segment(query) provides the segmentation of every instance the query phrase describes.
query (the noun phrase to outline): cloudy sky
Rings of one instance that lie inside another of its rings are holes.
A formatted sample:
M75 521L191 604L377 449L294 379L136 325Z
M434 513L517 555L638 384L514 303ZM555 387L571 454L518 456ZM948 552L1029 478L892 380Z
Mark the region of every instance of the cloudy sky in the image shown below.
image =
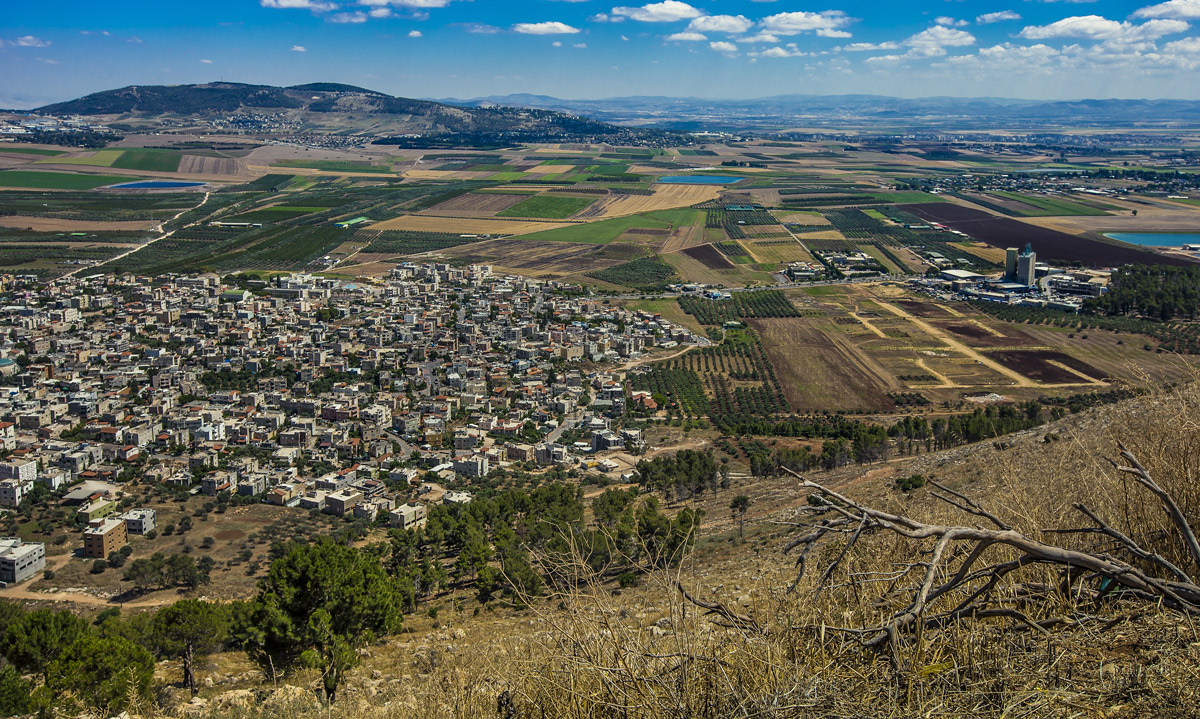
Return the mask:
M1200 99L1200 0L1171 0L1156 4L1110 0L969 0L796 2L792 0L669 0L627 6L596 0L210 0L199 2L61 0L48 6L35 2L6 2L0 17L0 107L28 107L131 84L175 84L221 80L284 85L320 81L345 82L409 97L473 97L521 92L576 98L649 95L744 98L793 93L816 94L872 93L909 97L942 95L1064 99L1128 97Z

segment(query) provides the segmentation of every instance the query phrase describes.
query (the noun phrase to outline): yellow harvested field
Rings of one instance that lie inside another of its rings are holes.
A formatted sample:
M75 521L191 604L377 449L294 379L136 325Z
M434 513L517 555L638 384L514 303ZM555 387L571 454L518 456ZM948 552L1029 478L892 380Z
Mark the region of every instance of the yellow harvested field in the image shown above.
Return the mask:
M745 241L741 243L748 250L755 261L761 263L796 262L813 262L812 257L799 242L789 241L785 243L777 241L759 242Z
M524 171L530 174L545 175L555 175L562 174L575 167L571 165L556 165L542 164Z
M483 179L495 173L489 172L453 171L423 170L407 170L402 173L404 177L412 179L449 180L453 179Z
M671 173L671 171L663 168L658 168L635 164L630 167L628 171L630 174L647 175L657 176ZM674 158L667 157L662 161L673 161Z
M112 231L136 231L151 230L160 224L147 220L123 221L106 222L102 221L76 220L54 218L19 216L0 216L0 226L21 229L29 229L42 232L79 232Z
M372 224L371 230L396 230L443 233L490 234L518 235L563 227L572 223L534 222L524 220L472 219L409 215L405 215L389 220Z
M782 223L789 224L812 225L827 225L831 224L825 217L819 214L795 213L789 213L786 211L773 211L772 213Z
M982 243L964 243L959 245L963 250L990 262L1001 264L1005 261L1006 253L1004 249L992 247Z
M237 176L241 172L238 160L231 158L221 158L191 155L183 155L177 173L184 174L230 176Z
M625 216L651 211L680 208L715 199L720 195L721 186L687 185L660 185L653 189L654 195L617 195L603 201L603 206L597 215L589 213L589 217L602 218Z
M841 240L846 239L839 231L834 230L824 231L800 233L795 236L802 242L809 239L816 240Z
M109 167L123 154L124 150L100 150L95 152L65 157L55 157L39 160L35 160L33 164L81 165L86 166Z

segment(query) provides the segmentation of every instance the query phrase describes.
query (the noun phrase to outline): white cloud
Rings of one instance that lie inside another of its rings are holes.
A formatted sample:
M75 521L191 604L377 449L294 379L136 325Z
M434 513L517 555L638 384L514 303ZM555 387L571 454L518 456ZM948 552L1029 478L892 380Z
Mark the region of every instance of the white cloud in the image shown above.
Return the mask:
M709 44L710 48L715 51L721 52L727 54L736 54L738 50L737 46L733 43L724 41L714 41Z
M296 52L303 53L307 52L307 47L299 45L294 45L291 49L292 52Z
M920 50L927 49L950 47L961 47L975 44L976 39L971 33L964 31L937 25L914 35L904 41L904 45Z
M202 59L198 61L203 64L213 64L213 60L209 59Z
M430 8L443 8L450 4L453 0L359 0L359 4L371 6L390 6L421 9Z
M514 31L521 34L542 35L569 34L576 34L580 32L579 29L564 23L555 21L546 21L548 22L528 23L519 23L513 26Z
M423 33L418 30L412 30L406 35L410 38L419 38L423 37Z
M281 9L307 9L317 12L326 12L336 9L337 5L333 3L320 0L260 0L261 6L266 8Z
M393 14L391 9L386 7L373 8L368 13L369 17L379 19L391 17Z
M1200 54L1200 37L1190 37L1168 43L1163 47L1163 52L1177 53Z
M334 14L328 18L330 22L341 24L358 24L367 22L367 15L359 10L352 12L345 12Z
M501 32L501 29L495 26L481 23L462 23L455 26L463 28L466 32L474 34L496 34Z
M1159 4L1139 9L1132 15L1136 17L1153 18L1200 19L1200 0L1170 0Z
M686 42L698 42L707 41L708 37L704 34L693 32L680 32L669 35L665 38L667 41Z
M1189 28L1189 24L1180 20L1166 19L1154 19L1138 25L1127 22L1119 22L1095 15L1069 17L1044 26L1029 26L1023 29L1019 36L1026 39L1077 38L1125 43L1154 40L1163 36L1185 31Z
M767 32L777 35L794 35L806 32L815 32L830 37L839 36L828 33L843 32L845 27L851 23L851 19L844 12L837 10L829 10L818 13L802 11L781 13L764 18L760 23L760 27Z
M912 36L900 43L883 43L873 47L866 43L844 46L844 50L856 50L899 49L900 45L910 48L906 53L872 57L867 59L867 63L893 63L907 60L932 58L946 56L946 47L962 47L973 45L977 39L969 32L940 25L936 25Z
M765 32L760 32L754 35L743 38L743 42L775 43L780 42L778 36L764 31Z
M1005 10L976 16L976 23L981 24L990 24L1005 21L1013 21L1021 19L1021 15L1011 10Z
M753 53L747 53L754 57L780 58L801 57L808 54L798 50L793 43L787 47L776 46L761 52Z
M553 47L560 48L562 47L562 42L560 41L554 41L552 44Z
M727 15L711 15L694 18L687 27L689 31L701 33L706 32L713 32L731 34L743 34L753 26L753 22L742 15L733 16Z
M19 47L37 47L41 48L50 46L52 42L30 35L18 37L9 44Z
M573 47L577 49L585 49L589 46L586 43L582 42L578 43L573 43Z
M839 49L843 51L855 52L864 51L897 50L901 47L899 43L891 41L880 43L854 43L843 46Z
M935 23L938 25L953 27L960 27L968 25L968 21L946 16L940 16L935 19Z
M705 14L702 11L680 0L665 0L661 2L651 3L639 8L631 7L614 7L611 15L624 17L643 22L672 22L680 20L697 18Z

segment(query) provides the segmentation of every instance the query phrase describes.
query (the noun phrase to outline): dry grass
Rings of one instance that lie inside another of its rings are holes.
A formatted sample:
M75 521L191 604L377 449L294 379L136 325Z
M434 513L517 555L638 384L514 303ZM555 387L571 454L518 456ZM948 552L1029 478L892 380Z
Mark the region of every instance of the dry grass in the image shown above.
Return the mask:
M797 514L776 504L748 527L745 542L709 531L678 570L649 575L644 586L620 592L564 557L555 562L574 582L527 610L443 613L441 628L422 617L409 618L409 633L371 649L334 708L320 708L305 689L248 688L211 698L207 707L172 711L173 716L298 719L319 716L375 719L472 717L600 719L758 717L1200 717L1200 634L1193 620L1126 598L1093 609L1067 593L1020 609L1035 619L1081 610L1102 619L1046 632L1023 631L1009 619L967 620L898 644L893 659L864 652L851 637L832 628L873 625L908 597L905 578L892 583L873 580L925 559L931 546L883 533L862 540L820 595L814 595L815 581L839 549L835 544L816 556L808 578L790 593L791 565L778 552ZM1133 451L1162 486L1173 492L1194 527L1200 524L1200 386L1191 383L1113 407L1073 415L1055 425L988 443L920 456L882 473L922 472L969 494L1023 533L1045 540L1093 549L1088 536L1045 538L1042 528L1086 525L1071 503L1084 500L1105 520L1182 565L1186 559L1155 501L1107 463L1119 440ZM845 470L817 477L855 500L931 522L974 525L974 519L918 490L906 495L880 479L878 468ZM749 622L710 616L682 598L677 583L704 602L719 602ZM1016 583L1055 580L1051 569L1032 567L1006 587L1016 599ZM706 503L712 516L729 500L726 496ZM307 687L315 678L300 674L293 681ZM1004 559L1004 549L993 548L988 560Z
M527 234L566 226L569 223L537 222L518 220L505 220L486 218L474 219L435 217L419 215L406 215L370 225L372 230L402 230L426 232L507 235Z
M722 189L720 186L690 185L668 185L654 185L652 195L616 195L603 200L602 210L590 216L601 218L606 218L631 215L647 212L685 207L715 199L719 196Z
M0 226L21 229L28 229L41 232L83 232L106 231L137 231L150 230L157 227L159 223L148 220L120 221L107 222L103 221L73 220L48 217L36 217L11 215L9 216L0 216Z

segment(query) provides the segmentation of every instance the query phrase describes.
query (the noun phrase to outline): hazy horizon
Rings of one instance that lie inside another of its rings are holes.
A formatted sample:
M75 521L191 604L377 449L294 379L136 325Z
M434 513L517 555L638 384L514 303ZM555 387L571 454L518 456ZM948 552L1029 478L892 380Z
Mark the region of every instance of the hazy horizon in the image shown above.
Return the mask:
M871 94L895 97L989 97L1037 100L1118 99L1200 99L1200 0L1059 2L1020 0L932 4L923 10L856 0L802 4L764 0L670 0L627 6L591 0L541 0L521 4L452 0L214 0L201 6L135 2L105 5L69 0L52 13L28 3L9 7L0 23L0 106L25 109L133 84L186 84L221 80L285 86L332 80L406 97L471 98L520 93L576 99L645 95L713 99L752 99L788 94L826 95Z

